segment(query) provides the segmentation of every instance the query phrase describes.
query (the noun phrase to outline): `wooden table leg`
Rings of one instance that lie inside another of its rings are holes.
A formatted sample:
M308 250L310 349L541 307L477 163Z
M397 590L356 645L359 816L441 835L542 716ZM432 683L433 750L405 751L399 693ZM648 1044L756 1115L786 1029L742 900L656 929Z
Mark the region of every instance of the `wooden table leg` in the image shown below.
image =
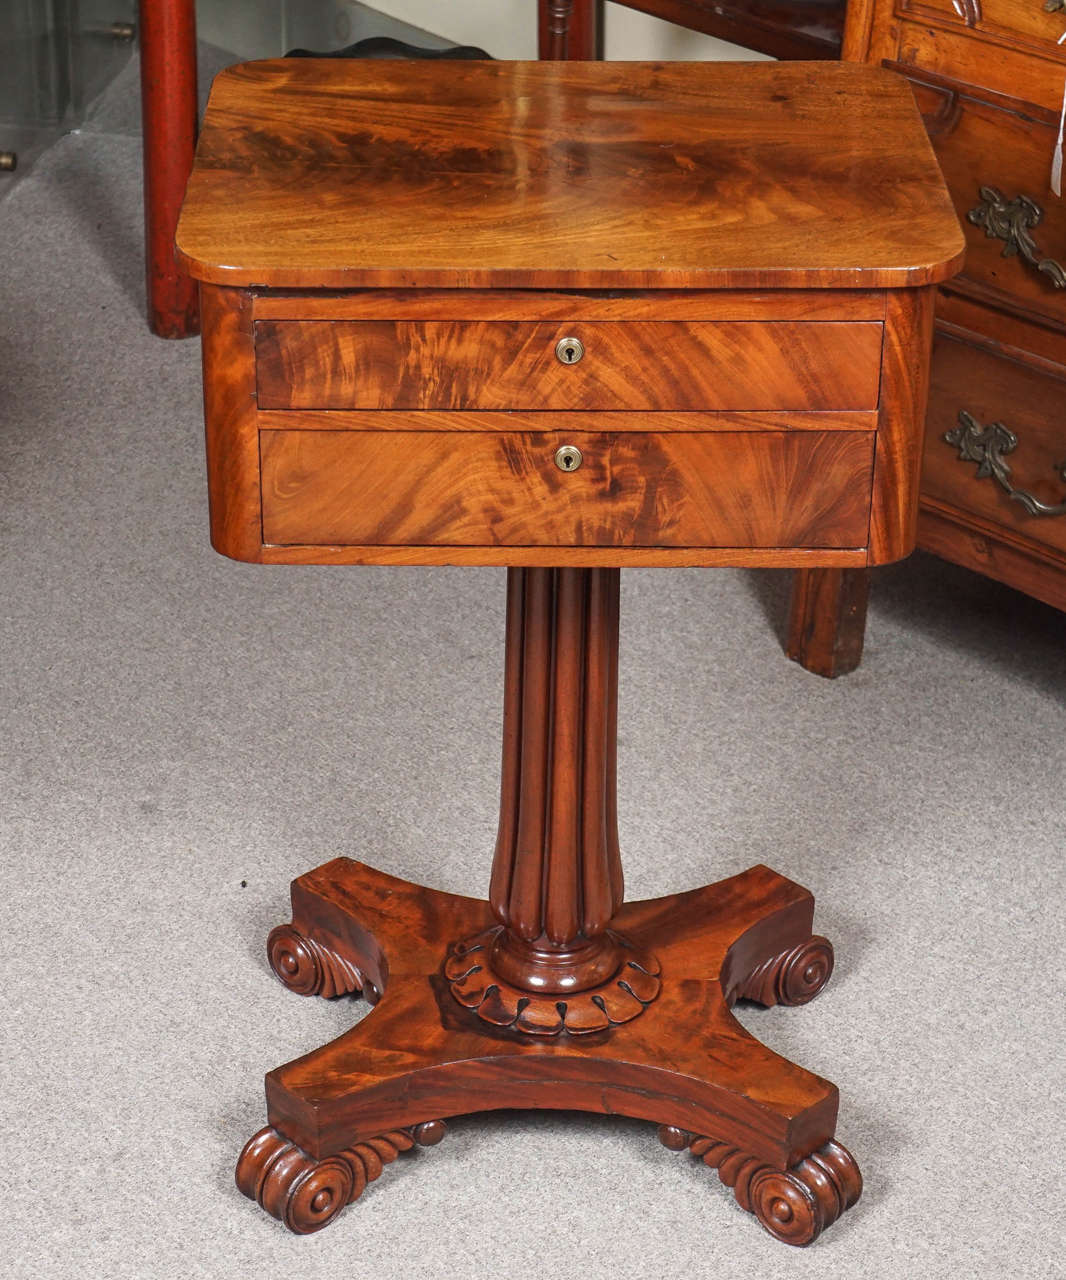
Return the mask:
M862 1180L853 1158L834 1139L838 1097L834 1086L764 1048L732 1015L738 997L765 1004L803 1004L821 991L833 968L832 947L812 932L814 900L806 890L761 865L707 888L623 905L615 803L615 763L619 574L611 569L511 569L509 575L501 818L488 903L414 886L342 857L293 882L293 922L273 930L268 945L271 967L288 988L302 995L365 994L376 1006L371 1016L328 1045L272 1072L267 1078L268 1125L248 1142L237 1166L238 1187L298 1234L324 1226L401 1152L440 1140L446 1116L497 1108L562 1108L631 1116L656 1123L667 1147L690 1150L732 1187L737 1201L781 1241L807 1245L859 1198Z
M794 575L787 643L787 655L811 672L832 679L853 672L860 664L864 643L870 576L869 569L818 568L796 571Z
M150 328L161 337L176 338L194 336L200 329L196 281L177 268L174 251L175 230L194 155L198 116L195 5L194 0L140 0L140 43L143 125L147 295Z

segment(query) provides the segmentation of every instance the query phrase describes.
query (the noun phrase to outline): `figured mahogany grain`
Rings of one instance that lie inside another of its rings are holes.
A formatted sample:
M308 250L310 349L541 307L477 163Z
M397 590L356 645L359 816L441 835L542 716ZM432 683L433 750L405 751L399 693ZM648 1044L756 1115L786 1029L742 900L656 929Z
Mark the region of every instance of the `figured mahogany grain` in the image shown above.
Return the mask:
M625 547L650 546L851 547L866 543L873 441L869 432L666 433L471 433L335 431L261 432L263 539L272 544L400 544ZM555 450L564 443L580 448L584 461L575 473L562 472L554 462Z
M915 545L920 462L927 398L935 290L929 288L890 292L887 297L878 426L869 529L869 563L875 565L893 562L910 554Z
M519 62L410 63L292 60L244 64L222 72L215 82L178 235L179 253L193 275L219 283L284 287L767 288L908 286L944 279L962 255L962 238L908 87L877 69L831 64Z
M766 410L868 409L876 407L882 327L879 323L700 322L412 322L382 321L260 321L255 325L259 407L266 409L397 409ZM578 363L567 366L556 356L556 344L567 337L579 340L586 350Z
M256 559L262 542L258 426L256 414L255 373L251 297L246 292L203 285L201 291L202 352L211 538L214 549L237 560Z
M590 417L582 411L480 410L261 410L257 418L260 431L363 431L400 433L426 431L445 433L567 433L589 431ZM873 432L878 428L878 410L804 411L743 410L739 411L700 411L654 412L598 411L592 421L598 431L608 434L634 432L668 433L745 432Z

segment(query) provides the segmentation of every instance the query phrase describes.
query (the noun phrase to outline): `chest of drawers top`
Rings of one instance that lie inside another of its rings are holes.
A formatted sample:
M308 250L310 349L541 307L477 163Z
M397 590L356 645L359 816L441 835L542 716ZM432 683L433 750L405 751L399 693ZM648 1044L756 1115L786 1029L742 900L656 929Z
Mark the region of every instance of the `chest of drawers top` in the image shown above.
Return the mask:
M910 92L898 78L873 68L837 64L420 62L284 60L245 64L222 72L214 84L177 239L180 256L195 277L217 284L301 288L402 287L582 288L720 288L893 287L933 283L951 274L962 252L961 236Z

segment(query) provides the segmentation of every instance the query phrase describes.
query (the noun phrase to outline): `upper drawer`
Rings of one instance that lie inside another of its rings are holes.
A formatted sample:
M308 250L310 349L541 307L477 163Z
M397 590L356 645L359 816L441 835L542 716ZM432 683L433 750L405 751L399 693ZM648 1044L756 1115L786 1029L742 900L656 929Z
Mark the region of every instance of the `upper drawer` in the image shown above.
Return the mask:
M995 38L1030 44L1049 52L1055 51L1064 27L1062 10L1052 12L1043 0L898 0L896 13L919 20L929 17Z
M878 404L882 324L875 322L629 322L259 321L255 326L258 403L264 409L326 409L769 410L857 410L874 408ZM557 354L557 345L565 338L578 339L585 353L569 364Z
M1060 320L1066 318L1066 203L1047 193L1056 129L1020 112L995 107L946 88L915 82L915 92L967 237L966 263L956 283L973 282L982 290L993 290L999 303Z

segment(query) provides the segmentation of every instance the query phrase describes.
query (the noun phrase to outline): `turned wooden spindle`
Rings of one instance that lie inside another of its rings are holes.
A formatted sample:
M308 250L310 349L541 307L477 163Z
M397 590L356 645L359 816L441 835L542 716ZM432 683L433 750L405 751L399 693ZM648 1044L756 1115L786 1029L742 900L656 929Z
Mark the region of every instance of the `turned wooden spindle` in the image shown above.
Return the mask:
M570 25L574 7L574 0L548 0L547 9L548 33L548 48L547 57L552 60L567 60L569 56L569 43Z

